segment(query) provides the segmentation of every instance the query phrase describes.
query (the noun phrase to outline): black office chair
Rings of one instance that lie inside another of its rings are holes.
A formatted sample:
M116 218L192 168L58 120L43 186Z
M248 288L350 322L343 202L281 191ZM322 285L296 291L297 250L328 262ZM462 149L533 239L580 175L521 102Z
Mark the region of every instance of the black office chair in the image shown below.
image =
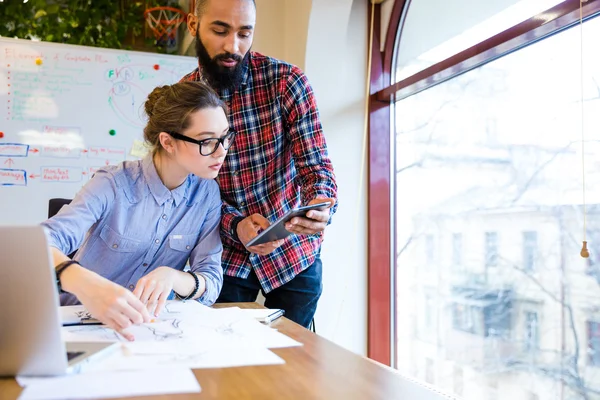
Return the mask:
M57 214L63 206L70 204L71 200L73 199L57 198L53 198L49 200L48 214L48 218L50 218Z
M69 204L72 200L73 199L57 198L53 198L49 200L48 213L48 218L51 218L59 212L62 207ZM68 255L69 258L73 259L74 256L77 250L74 251L74 252Z

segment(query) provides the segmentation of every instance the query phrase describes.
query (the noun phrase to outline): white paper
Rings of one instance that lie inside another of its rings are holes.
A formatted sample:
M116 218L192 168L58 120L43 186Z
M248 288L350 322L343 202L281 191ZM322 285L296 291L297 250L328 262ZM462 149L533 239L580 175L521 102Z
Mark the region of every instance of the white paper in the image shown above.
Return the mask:
M195 369L206 368L224 368L229 367L285 364L284 360L267 349L259 347L228 347L213 348L209 345L188 347L188 345L175 346L171 343L162 343L136 342L124 344L122 351L116 352L99 362L91 363L86 367L86 371L105 371L150 369L177 366Z
M260 321L264 321L267 317L280 310L276 309L241 309L241 314L258 320Z
M154 322L128 327L127 332L133 334L137 340L146 340L159 341L177 339L185 333L178 326L181 321L202 318L206 315L212 316L214 310L195 301L184 302L176 301L168 301L160 315ZM79 325L75 326L66 326L62 328L62 337L65 342L128 342L125 338L112 329L105 326L97 325L90 326ZM59 309L63 323L75 320L89 314L82 306L66 306ZM217 320L213 317L205 317L210 320Z
M59 308L59 313L63 324L70 324L79 323L82 318L91 318L91 316L87 310L81 305L75 306L63 306Z
M97 372L48 378L34 378L20 379L26 386L19 399L24 400L31 400L44 399L48 400L59 399L74 399L107 398L166 394L185 393L198 393L201 389L191 369L174 366L167 368L147 369L140 371Z
M148 154L149 150L147 146L143 141L135 139L132 144L132 148L131 149L130 154L135 157L143 158Z
M128 327L127 332L133 334L136 342L176 342L184 340L209 344L211 348L248 347L276 348L298 346L302 344L261 323L260 323L239 308L212 309L195 302L170 301L155 322ZM105 326L68 326L62 328L63 340L73 342L126 342L128 341L115 331Z
M254 317L260 313L236 307L213 309L202 305L195 301L169 301L156 321L131 327L127 331L135 336L135 342L129 342L113 330L104 326L68 326L62 328L63 337L65 341L121 342L119 350L101 360L85 363L83 373L125 370L155 369L169 366L191 368L220 368L241 366L283 364L285 361L267 349L272 348L298 346L302 344L261 323ZM64 307L66 316L85 312L84 308ZM260 315L269 314L275 310L261 310Z
M254 347L277 348L301 346L302 344L279 332L275 329L263 324L252 318L248 318L235 321L209 328L196 327L197 332L201 333L203 339L214 346L229 347L227 346L244 347Z

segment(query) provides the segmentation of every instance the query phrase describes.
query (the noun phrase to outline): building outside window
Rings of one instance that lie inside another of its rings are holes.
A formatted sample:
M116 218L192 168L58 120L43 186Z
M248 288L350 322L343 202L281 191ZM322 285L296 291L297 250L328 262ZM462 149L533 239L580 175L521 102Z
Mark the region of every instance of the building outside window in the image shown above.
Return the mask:
M535 270L535 265L537 254L538 243L537 242L537 232L531 231L523 232L523 269L528 272L531 272Z
M595 16L584 21L582 30L577 24L421 91L417 91L394 102L394 178L395 198L400 199L394 211L395 240L401 252L396 256L396 304L395 329L396 367L403 373L433 382L446 392L460 393L465 400L498 399L563 400L592 399L600 393L600 320L592 318L600 308L600 271L600 240L588 233L589 247L593 257L586 261L580 257L583 224L581 158L580 35L583 30L585 63L583 81L586 145L587 228L600 233L600 198L592 188L600 187L600 162L600 134L600 55L595 38L600 37L600 18ZM447 58L416 49L421 35L431 49L458 48L443 31L427 36L432 25L408 21L422 11L423 18L433 19L425 0L412 0L397 47L404 74ZM528 6L548 9L562 2L516 0L512 8L494 1L469 4L471 14L487 13L481 24L489 19L510 21L499 32L536 14L514 21L508 13ZM438 313L434 338L426 341L414 334L425 288L435 291ZM467 4L460 0L441 4L435 13L444 16L449 28L462 19L454 12ZM418 274L425 254L433 274ZM427 239L415 241L427 231ZM566 361L575 359L579 368Z

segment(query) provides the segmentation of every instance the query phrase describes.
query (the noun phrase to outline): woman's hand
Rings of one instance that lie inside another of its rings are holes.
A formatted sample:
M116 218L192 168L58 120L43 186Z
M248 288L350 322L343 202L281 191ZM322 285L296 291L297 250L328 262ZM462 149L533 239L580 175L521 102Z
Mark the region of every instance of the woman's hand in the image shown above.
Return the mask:
M140 324L151 320L150 315L142 302L127 289L97 274L77 265L73 265L65 270L61 275L61 285L68 291L74 294L86 309L93 317L122 334L127 340L134 340L133 335L122 331L134 324Z
M174 287L177 277L181 272L169 267L163 266L157 268L139 280L132 294L139 299L146 307L149 313L155 316L159 315Z

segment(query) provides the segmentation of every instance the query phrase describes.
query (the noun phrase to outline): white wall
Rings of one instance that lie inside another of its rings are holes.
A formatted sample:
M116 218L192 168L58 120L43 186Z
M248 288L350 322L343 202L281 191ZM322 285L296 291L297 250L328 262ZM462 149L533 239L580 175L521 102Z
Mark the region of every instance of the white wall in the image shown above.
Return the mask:
M316 323L317 333L359 354L366 354L367 338L366 180L359 189L363 138L367 49L367 1L360 0L257 0L257 25L254 46L255 50L296 64L305 71L315 91L330 155L334 165L339 188L339 207L332 224L327 229L322 254L324 269L324 291L317 310Z
M327 228L322 257L324 266L324 292L317 311L316 324L318 333L359 354L366 354L367 340L367 275L366 176L364 168L362 183L360 187L361 160L364 156L363 149L365 92L367 61L367 2L363 0L314 0L309 25L306 56L306 72L315 90L330 154L336 172L339 189L339 207L332 224Z
M304 69L306 52L306 42L308 31L308 25L311 12L312 0L257 0L257 19L253 49L267 55L287 61Z

